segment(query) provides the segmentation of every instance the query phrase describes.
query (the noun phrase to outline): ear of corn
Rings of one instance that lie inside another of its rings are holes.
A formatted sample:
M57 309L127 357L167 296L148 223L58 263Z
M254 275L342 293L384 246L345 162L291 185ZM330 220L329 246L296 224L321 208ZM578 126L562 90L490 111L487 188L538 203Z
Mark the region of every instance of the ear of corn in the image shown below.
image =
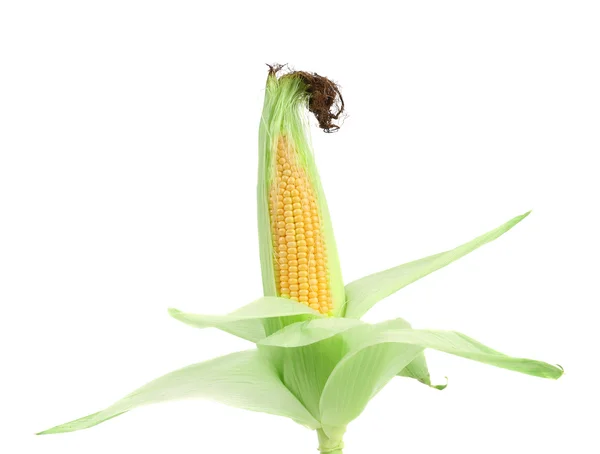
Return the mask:
M328 208L315 164L309 138L307 117L308 87L301 78L291 74L279 78L271 72L266 83L265 103L260 125L258 196L259 235L264 292L266 296L279 296L299 302L327 315L342 315L345 297L338 256Z
M457 332L413 329L407 321L397 319L373 325L357 320L381 299L497 238L523 219L527 213L457 248L359 279L344 288L330 217L310 146L306 110L315 96L332 95L307 84L307 80L319 80L320 76L300 77L294 72L278 78L271 70L267 82L259 138L258 218L262 275L265 296L227 315L203 315L186 313L173 309L168 312L176 319L197 328L214 327L256 343L258 348L225 356L177 370L145 385L104 410L40 433L68 432L94 426L140 406L184 398L207 398L235 407L284 416L317 432L320 452L332 454L342 454L345 426L359 415L371 399L395 376L411 377L432 386L423 350L429 348L498 367L540 377L555 379L562 375L562 368L538 361L507 356ZM326 123L316 114L321 126Z

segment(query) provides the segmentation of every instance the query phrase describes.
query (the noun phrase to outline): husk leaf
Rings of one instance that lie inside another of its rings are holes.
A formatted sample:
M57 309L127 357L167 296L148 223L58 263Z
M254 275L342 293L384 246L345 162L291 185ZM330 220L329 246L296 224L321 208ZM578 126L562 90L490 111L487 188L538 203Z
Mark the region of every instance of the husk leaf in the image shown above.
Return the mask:
M145 385L109 407L96 413L46 430L38 434L51 434L76 431L94 426L138 407L163 402L193 398L201 398L213 400L234 407L288 417L301 424L313 429L319 428L320 424L282 383L271 363L255 349L232 354L183 368L163 376Z
M343 358L332 372L323 390L320 403L321 423L327 426L345 426L359 415L372 397L376 394L402 369L412 362L423 349L430 348L494 366L538 377L556 379L562 375L563 369L540 361L508 356L492 349L460 333L449 331L398 329L394 330L384 329L365 330L359 327L341 334L343 338L352 338L350 352Z
M206 315L185 313L174 308L169 309L169 314L174 318L192 327L201 328L214 327L252 342L257 342L266 337L266 323L273 322L284 325L312 318L323 317L323 315L309 307L284 298L274 297L263 297L227 315Z
M512 219L503 225L451 250L433 255L364 277L352 282L345 287L346 295L346 317L353 318L360 318L377 303L391 294L466 255L478 248L498 238L528 216L530 211Z

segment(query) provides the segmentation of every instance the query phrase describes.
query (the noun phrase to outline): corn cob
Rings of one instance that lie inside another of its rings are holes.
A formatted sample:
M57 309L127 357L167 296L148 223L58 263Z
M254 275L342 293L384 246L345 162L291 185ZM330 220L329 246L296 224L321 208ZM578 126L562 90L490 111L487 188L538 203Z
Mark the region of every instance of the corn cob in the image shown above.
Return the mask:
M263 283L265 295L278 296L300 302L323 314L330 315L341 315L344 304L344 289L329 214L314 161L306 126L306 111L312 108L324 129L331 131L337 129L331 120L337 118L343 108L339 92L333 83L319 76L302 72L288 74L277 79L277 68L272 68L267 81L265 105L260 127L260 159L258 193L259 215L259 233L262 252ZM332 113L332 109L336 102L340 103L337 111ZM324 101L317 106L315 100L320 96Z
M327 251L321 227L321 217L312 185L306 173L298 163L293 145L285 136L279 136L277 143L276 159L277 163L276 177L270 191L270 211L273 240L273 247L275 251L274 268L278 295L303 303L324 314L333 312L327 267Z

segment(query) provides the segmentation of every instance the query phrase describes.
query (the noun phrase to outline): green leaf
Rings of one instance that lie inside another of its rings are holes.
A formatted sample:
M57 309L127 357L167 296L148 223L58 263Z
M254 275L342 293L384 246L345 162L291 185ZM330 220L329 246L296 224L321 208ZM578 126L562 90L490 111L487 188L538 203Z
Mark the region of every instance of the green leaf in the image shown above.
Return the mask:
M359 320L333 317L331 318L324 318L295 323L284 328L258 342L259 345L290 348L306 346L327 339L352 328L366 324Z
M540 361L511 357L500 353L460 333L449 331L415 330L408 329L392 330L383 330L361 332L360 339L354 338L352 349L340 362L332 372L323 390L320 403L321 422L324 426L345 426L362 412L371 398L401 369L410 364L423 349L430 348L491 365L539 377L557 379L564 373L561 368ZM355 331L348 331L343 336L355 336Z
M343 338L334 335L307 345L296 347L283 347L258 344L259 350L265 354L276 368L284 384L302 403L315 419L320 420L319 405L321 393L332 371L348 351L347 345Z
M234 335L248 340L252 342L257 342L266 337L269 332L264 329L270 319L278 319L283 321L282 326L286 324L307 318L322 317L320 313L305 305L286 298L272 297L263 297L227 315L206 315L185 313L175 309L169 309L169 314L174 318L184 323L197 328L215 327Z
M408 285L468 254L481 246L494 240L509 230L530 214L528 212L511 220L499 227L477 238L454 249L411 262L383 271L364 277L345 286L347 303L345 316L351 318L360 318L379 301Z
M435 385L431 383L431 379L424 352L420 352L410 363L397 374L399 376L415 379L421 383L438 390L444 390L447 386L447 378L445 384Z
M305 346L330 338L358 326L365 326L365 330L380 329L410 329L412 325L400 318L373 325L369 325L356 319L334 318L324 318L292 324L280 330L259 342L259 345L289 348ZM444 389L445 385L431 385L430 376L423 351L416 356L414 360L398 373L397 375L415 379L424 384L439 389ZM357 330L354 337L360 338Z
M109 407L97 413L60 425L39 433L46 434L69 432L89 428L140 406L170 401L192 398L203 398L220 402L227 405L248 410L273 414L288 417L303 425L313 429L319 428L320 424L315 420L298 400L281 382L274 367L258 350L249 350L236 353L186 367L163 376L145 385Z
M355 349L360 348L363 344L365 335L378 331L382 332L397 329L411 329L411 325L406 320L399 318L376 324L369 324L360 320L331 317L295 323L288 326L258 342L258 346L266 346L288 348L294 348L306 346L325 340L350 330L352 335L346 336L346 340L350 349Z
M388 329L411 329L411 325L406 321L400 318L373 325L369 325L356 319L334 318L325 318L292 324L259 342L259 345L292 348L306 346L332 337L358 326L365 326L367 330L377 329L381 330ZM432 385L424 353L420 352L414 360L400 371L397 375L415 379L424 384L437 389L444 389L446 385ZM358 331L353 331L354 337L359 338Z
M284 383L303 404L315 418L319 420L319 405L321 392L331 372L344 355L348 352L348 346L346 342L339 334L357 327L367 326L363 321L332 317L295 323L280 330L268 337L258 342L259 349L265 353L276 367Z
M427 363L424 352L420 352L412 361L397 374L399 376L415 379L421 383L438 390L442 390L446 388L448 384L440 385L432 385ZM411 325L403 319L399 318L397 319L391 320L379 323L375 325L379 330L398 329L412 329Z
M286 386L300 399L315 418L320 419L320 400L322 391L332 371L347 352L362 345L361 339L378 329L382 330L410 328L410 324L402 319L393 320L376 325L370 325L358 320L339 318L324 318L292 324L259 342L259 348L266 350L277 367ZM400 373L430 385L429 376L423 353L421 350L412 362L407 365L403 364L396 369L396 373L405 367ZM332 429L324 428L327 433Z
M542 378L557 379L563 374L563 368L536 360L513 357L504 354L492 349L465 335L454 331L432 330L389 330L377 334L377 342L389 342L420 346L424 348L430 348L465 358L502 368Z
M401 370L397 375L400 376L415 379L424 384L431 386L431 382L430 375L425 356L423 351L416 356L414 360Z
M373 328L369 330L359 328L346 333L344 337L350 338L351 350L337 365L330 375L323 389L319 404L320 420L325 431L330 427L343 427L356 418L364 409L371 398L396 375L407 366L424 350L420 347L407 345L400 346L389 343L377 343L376 336L377 331Z

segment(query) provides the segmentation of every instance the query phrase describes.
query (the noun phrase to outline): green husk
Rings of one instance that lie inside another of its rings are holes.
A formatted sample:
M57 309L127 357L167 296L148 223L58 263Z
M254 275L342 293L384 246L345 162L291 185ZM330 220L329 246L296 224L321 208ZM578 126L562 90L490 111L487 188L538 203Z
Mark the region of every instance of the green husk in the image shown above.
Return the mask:
M283 416L316 431L321 453L342 454L344 433L348 424L360 415L370 400L396 376L412 378L433 388L443 389L446 385L432 385L424 352L429 348L483 363L537 377L556 379L563 374L562 368L539 361L504 355L458 332L414 329L408 322L400 318L371 325L359 320L376 303L407 285L443 267L502 235L526 217L529 213L517 217L497 228L457 248L365 277L349 284L344 288L328 210L310 146L306 110L312 96L307 73L292 73L279 77L273 68L268 75L259 139L258 218L261 266L265 296L227 315L205 315L185 313L175 309L169 309L170 316L195 328L214 327L257 344L257 348L232 354L177 370L147 384L100 412L45 430L39 434L68 432L88 428L141 406L186 398L202 398L214 400L233 407ZM335 306L333 317L327 317L300 303L277 297L268 199L273 177L273 151L278 137L282 134L293 141L300 160L316 189L328 250L328 261Z
M411 378L434 389L443 390L447 387L447 383L442 385L436 385L432 384L424 352L419 352L413 360L397 374L397 376ZM412 327L406 320L399 318L382 322L377 324L378 329L386 330L395 329L412 329Z
M396 375L412 363L424 349L429 348L498 367L543 378L557 379L563 374L562 368L535 360L513 357L501 353L486 346L463 334L451 331L417 330L413 329L403 320L373 325L363 324L347 329L332 320L319 320L318 325L308 322L297 323L286 328L284 333L277 333L261 341L259 345L276 346L292 350L306 348L333 339L345 345L346 350L329 376L321 394L318 417L323 426L344 427L361 413L369 401L373 397Z
M198 328L206 328L213 327L253 342L258 342L266 337L265 325L274 320L284 325L314 318L323 317L323 315L307 306L298 304L292 300L276 297L263 297L227 315L206 315L185 313L173 308L169 309L169 314L174 318L190 326Z
M180 369L157 379L138 389L109 407L97 413L46 430L38 434L51 434L76 431L94 426L138 407L151 404L191 398L203 398L220 402L230 406L288 417L303 425L313 429L319 428L320 424L311 416L293 394L281 383L272 364L256 349L232 354Z
M361 278L346 285L347 308L346 317L355 318L360 318L372 307L381 300L406 286L451 263L480 247L494 240L511 229L531 213L529 212L512 219L503 225L451 250L433 255Z

